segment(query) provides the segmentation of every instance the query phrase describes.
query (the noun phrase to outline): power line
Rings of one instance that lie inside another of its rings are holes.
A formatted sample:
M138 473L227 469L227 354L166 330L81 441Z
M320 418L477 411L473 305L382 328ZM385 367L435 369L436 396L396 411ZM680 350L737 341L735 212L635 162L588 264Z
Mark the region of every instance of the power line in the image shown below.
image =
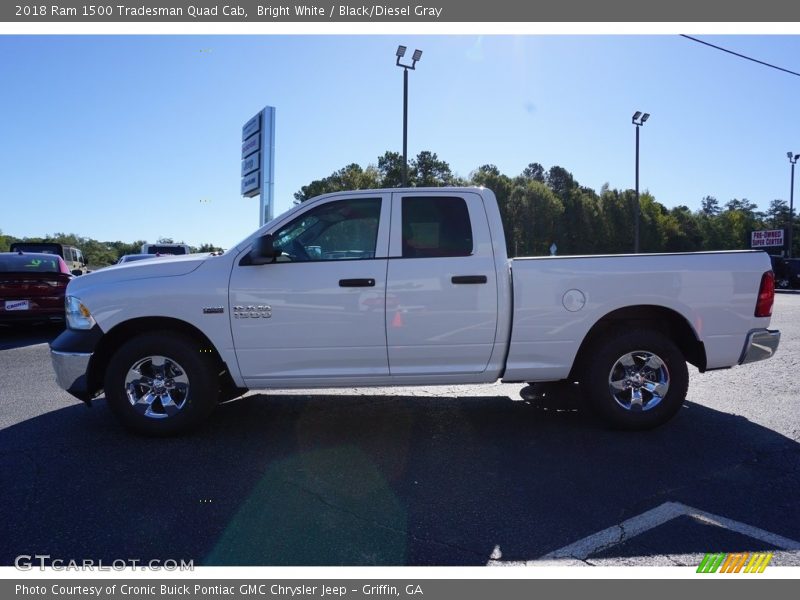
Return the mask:
M763 61L741 54L719 46L710 43L688 35L680 34L683 37L690 40L713 48L741 58L793 75L800 77L800 73L789 70Z

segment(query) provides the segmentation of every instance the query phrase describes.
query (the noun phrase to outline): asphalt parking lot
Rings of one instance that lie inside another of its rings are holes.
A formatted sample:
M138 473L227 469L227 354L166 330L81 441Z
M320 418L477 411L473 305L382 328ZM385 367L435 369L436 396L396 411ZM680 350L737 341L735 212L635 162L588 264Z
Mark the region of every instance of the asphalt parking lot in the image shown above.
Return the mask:
M769 361L702 375L693 371L686 405L672 423L647 433L623 433L600 429L574 401L531 402L520 398L521 385L456 386L424 389L352 390L255 394L219 407L210 423L191 437L146 440L123 432L100 399L89 409L55 386L46 345L57 330L0 331L0 564L9 565L21 554L44 554L63 559L193 559L197 565L419 565L596 564L697 565L704 552L774 551L773 565L800 565L800 394L796 391L800 364L800 295L780 294L776 301L772 325L784 333L778 354Z

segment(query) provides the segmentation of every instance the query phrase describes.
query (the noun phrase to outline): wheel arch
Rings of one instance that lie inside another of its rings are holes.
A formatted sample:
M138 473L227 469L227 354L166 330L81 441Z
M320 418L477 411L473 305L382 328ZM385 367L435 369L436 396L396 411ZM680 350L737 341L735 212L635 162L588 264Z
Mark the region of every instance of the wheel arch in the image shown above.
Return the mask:
M105 373L112 356L127 341L140 334L154 332L173 332L181 334L195 341L198 347L198 352L209 352L218 366L222 399L228 399L240 395L247 390L237 387L231 376L227 365L209 338L199 329L195 326L179 319L167 317L141 317L119 323L106 333L102 337L95 349L88 368L88 377L89 389L94 393L102 390Z
M603 336L609 331L625 325L642 329L646 328L658 331L673 341L688 362L696 367L703 373L706 369L706 353L704 344L698 337L695 330L685 317L673 309L656 305L636 305L617 309L607 314L597 321L583 339L570 372L570 379L576 379L581 371L584 361L588 359L588 351L597 339Z

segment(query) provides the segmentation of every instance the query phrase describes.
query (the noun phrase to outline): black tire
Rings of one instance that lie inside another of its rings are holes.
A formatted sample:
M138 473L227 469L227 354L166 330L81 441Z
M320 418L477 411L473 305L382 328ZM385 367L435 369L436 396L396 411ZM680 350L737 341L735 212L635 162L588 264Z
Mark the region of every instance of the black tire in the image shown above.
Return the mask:
M630 430L645 430L654 428L668 422L678 411L684 402L688 388L688 371L685 359L673 341L658 331L647 329L634 329L605 336L592 344L584 354L580 381L582 395L591 409L604 423L612 428ZM665 379L668 386L663 386Z
M169 436L189 432L203 422L216 407L219 395L219 368L211 354L190 338L174 332L141 334L124 343L112 356L106 372L104 387L107 404L115 415L127 429L147 436Z

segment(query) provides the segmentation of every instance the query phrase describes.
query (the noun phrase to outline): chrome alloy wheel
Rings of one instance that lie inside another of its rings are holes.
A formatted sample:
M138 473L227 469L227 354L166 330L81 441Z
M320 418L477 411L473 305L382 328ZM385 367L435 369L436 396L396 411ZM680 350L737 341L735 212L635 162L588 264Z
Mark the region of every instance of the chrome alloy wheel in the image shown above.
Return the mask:
M184 369L176 362L169 358L161 356L148 356L138 361L129 369L125 378L125 389L128 400L136 412L146 417L157 419L164 419L175 415L185 406L189 392L189 381Z
M668 393L670 381L670 376L665 362L658 356L650 352L641 350L628 353L617 360L610 371L608 381L610 393L618 405L622 408L629 411L647 411L658 405Z

